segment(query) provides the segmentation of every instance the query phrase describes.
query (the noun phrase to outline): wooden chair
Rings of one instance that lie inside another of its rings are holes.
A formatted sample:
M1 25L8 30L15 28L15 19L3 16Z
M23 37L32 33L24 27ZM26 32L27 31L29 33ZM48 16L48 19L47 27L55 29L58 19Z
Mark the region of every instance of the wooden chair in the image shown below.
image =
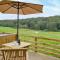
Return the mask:
M26 48L23 48L19 49L0 49L3 55L3 60L26 60L26 55L27 49Z

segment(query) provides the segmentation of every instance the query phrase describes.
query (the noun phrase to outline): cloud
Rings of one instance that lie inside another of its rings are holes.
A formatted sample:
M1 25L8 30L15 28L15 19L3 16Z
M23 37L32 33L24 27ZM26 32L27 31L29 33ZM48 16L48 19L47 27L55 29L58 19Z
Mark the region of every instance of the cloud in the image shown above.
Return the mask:
M51 15L60 15L60 7L59 9L60 4L60 0L48 0L44 7L44 12Z

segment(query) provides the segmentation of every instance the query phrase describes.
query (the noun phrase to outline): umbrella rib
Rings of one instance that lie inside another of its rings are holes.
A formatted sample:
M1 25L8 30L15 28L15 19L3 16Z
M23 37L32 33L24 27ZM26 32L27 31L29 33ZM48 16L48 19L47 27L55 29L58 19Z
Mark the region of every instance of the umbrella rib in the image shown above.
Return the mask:
M25 5L25 4L21 5L18 6L20 6L19 9L24 8L25 7L21 7ZM11 5L13 7L17 9L18 9L18 8L14 6L15 5L17 4L13 4L14 5Z
M10 7L3 11L1 12L4 13L5 12L11 8L11 5Z
M28 7L29 7L36 10L37 11L42 12L40 10L33 8L27 5L25 6Z
M25 15L23 9L21 9L24 15Z

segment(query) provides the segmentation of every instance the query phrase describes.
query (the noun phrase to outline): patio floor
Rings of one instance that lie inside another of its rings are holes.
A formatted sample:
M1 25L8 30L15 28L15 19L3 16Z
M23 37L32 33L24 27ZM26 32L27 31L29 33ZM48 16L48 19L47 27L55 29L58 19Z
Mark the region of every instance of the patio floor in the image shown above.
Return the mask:
M32 52L28 52L28 60L60 60L60 58L52 57L53 56L48 56L44 54L40 54Z

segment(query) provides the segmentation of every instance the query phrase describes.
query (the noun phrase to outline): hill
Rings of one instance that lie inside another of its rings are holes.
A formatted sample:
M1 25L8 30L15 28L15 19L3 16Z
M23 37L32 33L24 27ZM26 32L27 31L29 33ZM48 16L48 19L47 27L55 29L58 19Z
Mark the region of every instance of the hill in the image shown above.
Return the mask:
M35 18L23 19L20 20L19 25L20 28L24 28L38 30L51 31L59 31L60 29L60 16L52 16L50 17L41 17ZM11 27L16 28L16 23L17 25L16 21L18 20L0 20L0 26Z

